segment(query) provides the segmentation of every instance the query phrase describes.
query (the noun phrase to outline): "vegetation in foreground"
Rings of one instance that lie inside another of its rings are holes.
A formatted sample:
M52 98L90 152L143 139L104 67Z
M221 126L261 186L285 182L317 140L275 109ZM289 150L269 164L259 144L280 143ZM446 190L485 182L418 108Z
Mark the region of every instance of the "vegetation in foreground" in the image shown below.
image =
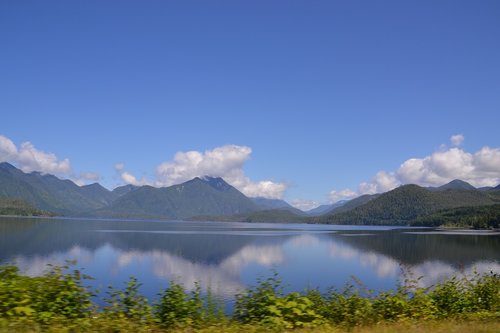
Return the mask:
M406 279L396 291L377 293L347 285L343 290L332 290L323 294L315 290L308 290L303 293L283 293L280 279L276 275L265 280L259 280L255 286L236 296L234 312L231 316L224 314L222 302L209 292L203 295L200 288L196 285L193 291L188 291L180 284L171 282L168 288L162 291L154 304L150 304L146 298L139 293L140 283L132 277L124 289L115 289L110 287L100 307L92 301L96 294L83 285L88 277L77 270L71 270L67 267L53 267L42 277L30 277L21 275L15 266L0 266L0 331L107 332L161 332L165 331L236 332L282 331L291 330L302 332L350 331L357 332L382 332L411 331L458 332L472 327L474 331L495 332L500 328L500 276L493 273L460 278L455 277L426 289L417 287L418 280Z

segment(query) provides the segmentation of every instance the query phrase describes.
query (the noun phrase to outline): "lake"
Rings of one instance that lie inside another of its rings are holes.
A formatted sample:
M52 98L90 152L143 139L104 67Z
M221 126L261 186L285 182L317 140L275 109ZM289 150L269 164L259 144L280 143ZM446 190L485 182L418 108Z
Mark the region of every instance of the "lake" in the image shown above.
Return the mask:
M323 292L332 287L340 289L355 278L368 288L378 291L393 289L410 272L415 277L423 276L419 283L426 287L453 275L469 274L475 271L500 273L500 234L489 232L453 232L428 229L358 226L208 222L67 219L59 218L16 218L0 217L0 263L14 263L25 273L33 276L45 273L48 264L64 264L66 260L77 260L76 268L84 268L85 273L95 278L86 284L105 290L108 285L123 287L130 276L135 276L142 283L141 292L152 300L173 279L189 289L198 281L205 291L209 286L211 291L227 300L250 285L255 285L258 278L268 278L276 271L284 282L286 291L302 291L307 288L317 288Z

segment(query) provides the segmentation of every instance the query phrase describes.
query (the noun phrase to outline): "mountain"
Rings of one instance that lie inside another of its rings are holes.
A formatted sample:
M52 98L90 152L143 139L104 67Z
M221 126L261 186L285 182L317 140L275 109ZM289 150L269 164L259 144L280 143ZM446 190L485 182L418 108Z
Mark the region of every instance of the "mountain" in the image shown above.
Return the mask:
M476 190L476 188L470 184L464 181L457 179L454 180L444 185L437 187L429 187L428 190L433 191L437 191L458 190Z
M102 201L106 196L104 187L101 189L94 186L87 188L83 188L68 180L62 180L50 174L42 174L38 172L26 173L16 168L12 165L4 162L0 164L0 197L9 198L21 199L38 209L68 215L77 215L84 212L97 209L106 205ZM101 194L96 197L97 192Z
M143 186L127 193L117 199L107 207L93 211L89 215L105 217L150 218L185 219L197 216L210 216L233 215L258 211L259 207L250 199L220 178L206 177L196 178L181 184L168 187L158 188L147 186Z
M364 195L349 201L317 209L329 209L324 215L305 217L305 213L291 206L284 201L261 198L249 198L220 178L210 177L195 178L182 184L161 188L146 186L139 187L131 185L122 186L110 191L96 183L80 187L70 180L60 179L53 175L36 172L26 173L7 163L0 163L0 202L3 214L45 215L52 213L75 216L138 218L186 219L196 218L247 221L278 222L310 222L314 223L407 225L413 223L431 225L442 223L452 223L453 216L460 213L465 217L457 222L468 224L474 220L476 226L485 225L491 226L497 215L498 209L485 206L500 204L500 186L480 190L465 182L456 180L439 187L426 189L416 185L406 185L382 194ZM473 210L467 208L482 206L487 208Z
M291 212L297 215L302 216L306 215L304 212L292 206L285 201L284 200L276 199L271 199L260 197L252 197L254 198L249 198L262 210L286 210Z
M98 183L94 183L87 185L81 186L80 189L86 196L92 198L97 201L104 205L108 205L120 196L115 192L110 191L102 186Z
M443 191L431 191L416 185L405 185L380 195L364 204L349 210L341 212L335 212L316 218L315 222L338 224L348 224L403 225L408 224L415 219L444 209L488 205L492 205L496 203L500 203L500 195L496 192L491 193L487 192L454 189L450 189Z
M139 188L139 186L137 186L130 184L126 184L128 185L119 186L112 190L112 193L114 193L116 197L119 197L124 195Z
M346 204L349 200L341 200L333 204L329 204L321 205L317 207L306 212L308 216L317 216L329 213L331 211Z
M366 194L348 201L342 205L334 208L328 213L332 214L337 214L348 211L363 205L379 197L381 195L379 194Z
M489 191L494 190L494 187L490 186L485 186L487 187L483 187L477 188L477 190L484 191Z

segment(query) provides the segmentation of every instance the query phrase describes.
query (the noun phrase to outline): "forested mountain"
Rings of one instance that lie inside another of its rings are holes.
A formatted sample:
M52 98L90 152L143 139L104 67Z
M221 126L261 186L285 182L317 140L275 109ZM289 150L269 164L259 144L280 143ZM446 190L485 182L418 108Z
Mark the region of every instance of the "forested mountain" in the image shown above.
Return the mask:
M436 191L457 190L476 190L476 188L470 184L466 182L461 180L456 179L448 183L438 187L429 187L428 189L432 191Z
M375 199L381 195L379 194L366 194L353 199L348 201L342 205L334 208L327 214L325 215L333 214L337 214L348 211L363 205Z
M306 215L304 212L292 206L285 201L284 200L276 199L272 199L260 197L254 197L250 199L254 202L254 203L258 205L261 210L286 210L298 215Z
M126 184L128 185L119 186L112 190L112 194L113 193L117 196L115 197L119 197L128 193L139 188L139 186L137 186L130 184Z
M318 216L329 213L335 209L340 207L350 201L348 200L342 200L333 204L329 204L321 205L317 207L306 212L308 216Z
M68 180L62 180L50 174L42 174L37 172L25 173L8 163L0 163L0 197L4 197L21 199L32 205L36 208L62 214L77 214L105 206L102 192L94 186L87 188L83 188ZM96 195L99 191L100 195Z
M443 191L431 191L416 185L405 185L385 193L364 204L350 210L341 212L335 212L319 217L314 220L316 222L338 224L364 224L389 225L396 224L403 225L408 224L415 219L434 213L440 210L453 208L489 205L500 203L500 195L496 192L484 192L476 190L459 190L451 189Z
M81 191L86 194L86 196L98 201L104 205L108 205L120 196L118 193L110 191L102 186L98 183L94 183L87 185L81 186Z
M69 180L62 180L52 175L35 172L26 173L7 163L0 163L0 209L0 214L36 215L54 213L61 215L77 216L130 218L192 219L258 222L296 222L346 224L407 225L433 225L450 224L480 227L495 227L498 223L498 216L500 200L500 186L478 189L458 179L437 188L425 188L415 185L405 185L383 194L364 195L349 201L326 207L327 213L319 216L309 216L282 200L259 198L249 198L220 178L209 177L195 178L182 184L161 188L142 186L125 185L110 191L96 183L84 186L79 186Z
M471 227L477 229L496 228L500 228L500 204L491 205L470 207L463 207L443 210L415 219L411 224L415 226L435 226L446 225L458 227Z
M90 213L90 215L99 216L141 218L156 218L183 219L203 215L209 216L232 215L257 211L259 207L250 199L228 184L221 178L204 177L203 179L197 177L182 184L161 188L157 188L150 186L143 186L122 196L108 206Z

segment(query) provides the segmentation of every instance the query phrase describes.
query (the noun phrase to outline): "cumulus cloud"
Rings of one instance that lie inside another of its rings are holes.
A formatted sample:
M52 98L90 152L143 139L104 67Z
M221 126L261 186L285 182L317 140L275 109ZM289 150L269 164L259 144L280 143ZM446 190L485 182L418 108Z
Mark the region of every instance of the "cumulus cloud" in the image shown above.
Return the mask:
M8 162L14 160L18 154L16 145L9 139L1 135L0 136L0 162Z
M0 135L0 162L10 162L16 164L22 171L27 172L38 171L44 173L50 173L58 175L71 175L71 168L69 160L67 159L60 160L55 154L46 152L39 150L30 142L25 142L21 144L19 148L7 137Z
M114 166L115 170L120 171L124 169L125 167L124 163L116 163Z
M156 170L156 186L168 186L184 182L196 177L206 176L217 177L221 177L246 195L252 197L281 198L288 184L268 180L264 180L255 182L250 180L245 174L243 168L245 163L250 157L252 151L250 147L234 145L226 145L202 152L196 151L180 152L176 153L173 160L161 163Z
M379 171L375 176L370 182L364 182L359 185L359 193L364 194L372 194L376 193L385 192L394 188L401 184L394 173L390 173L383 171Z
M97 182L101 179L100 175L94 172L82 172L75 178L73 178L73 183L74 181L77 185L82 186L90 182Z
M123 163L115 163L114 168L124 183L133 185L135 186L152 185L152 184L147 178L143 177L139 179L129 172L125 170L125 164Z
M27 172L38 171L44 173L50 173L60 175L69 175L71 172L71 167L68 159L60 160L54 153L47 153L37 149L35 147L31 142L23 142L19 148L7 137L0 135L0 162L10 162L16 164L22 171Z
M330 192L328 197L329 197L330 202L334 203L339 201L340 200L353 199L356 195L357 197L357 192L353 191L349 189L343 189L345 190L336 191L334 190Z
M496 186L500 181L500 148L483 147L478 151L474 153L470 153L459 148L455 147L444 151L438 151L429 156L422 158L415 158L405 161L397 171L397 177L401 184L413 183L425 186L438 186L456 179L460 179L470 183L475 186Z
M43 151L38 149L30 142L24 142L18 147L7 137L0 135L0 162L8 162L14 164L23 171L28 173L35 171L45 174L53 174L62 177L66 177L71 179L80 186L91 181L97 181L101 178L97 173L91 172L83 172L77 175L72 170L69 159L60 159L53 153Z
M122 172L120 175L122 179L125 183L137 186L150 185L150 182L144 177L140 178L142 179L137 179L136 177L131 174L127 172Z
M428 156L421 158L411 158L407 160L400 165L399 169L393 172L379 171L371 181L361 183L356 192L348 190L340 191L332 191L335 199L341 198L340 193L343 192L351 194L351 197L366 194L371 194L385 192L395 188L403 184L416 184L422 186L440 186L449 182L455 179L460 179L469 183L476 187L491 186L497 186L500 182L500 148L493 148L486 146L473 153L466 151L458 146L464 141L464 136L460 134L451 137L450 140L454 146L450 148L444 147Z
M461 134L456 134L458 135L453 135L450 139L450 140L454 146L459 146L463 143L464 139L464 136Z
M86 180L93 181L98 181L100 178L99 174L98 174L94 172L81 172L79 178Z

